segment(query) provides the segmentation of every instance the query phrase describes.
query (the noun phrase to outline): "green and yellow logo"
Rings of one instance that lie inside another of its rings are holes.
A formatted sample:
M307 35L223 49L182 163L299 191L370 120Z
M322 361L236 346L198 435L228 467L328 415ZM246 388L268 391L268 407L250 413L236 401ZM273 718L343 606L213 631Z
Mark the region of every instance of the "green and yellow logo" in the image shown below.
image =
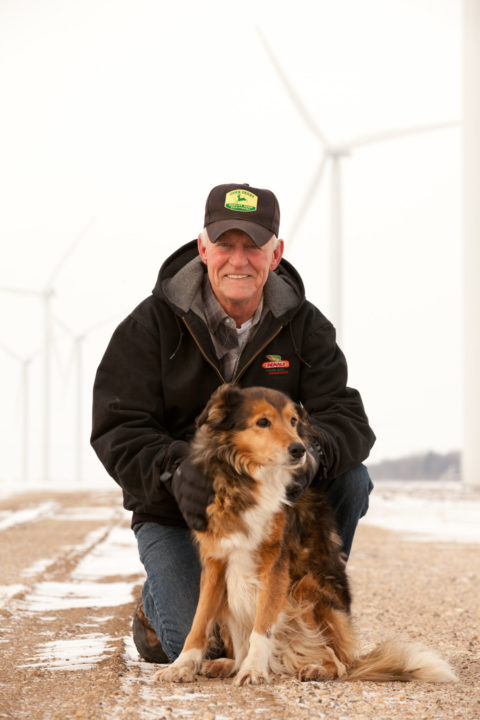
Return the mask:
M225 197L225 207L230 210L244 212L252 212L257 210L258 198L256 195L248 191L241 189L236 189L227 193Z

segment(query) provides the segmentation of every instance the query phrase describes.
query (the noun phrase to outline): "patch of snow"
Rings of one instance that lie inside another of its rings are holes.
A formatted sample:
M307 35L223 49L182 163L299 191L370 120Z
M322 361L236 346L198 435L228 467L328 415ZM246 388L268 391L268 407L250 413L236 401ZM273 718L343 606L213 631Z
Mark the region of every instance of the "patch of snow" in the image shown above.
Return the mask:
M30 523L55 513L58 508L58 503L54 501L48 501L34 506L25 508L15 511L2 511L0 514L0 531L19 525L26 523Z
M19 584L12 584L14 585L0 586L0 604L4 605L3 604L16 595L27 590L26 586Z
M191 691L184 691L186 692L181 692L168 695L162 695L162 701L179 700L198 700L198 693ZM212 693L202 692L202 699L208 697L212 697L213 695Z
M112 639L102 634L89 634L65 640L58 640L46 642L38 648L35 658L32 658L33 662L22 665L19 667L43 667L54 670L85 670L93 667L99 662L113 652Z
M106 535L107 531L105 527L100 527L88 533L83 542L65 548L66 550L73 551L77 554L89 551L93 547L102 540L102 538Z
M120 575L127 575L144 576L144 571L139 559L136 542L133 534L130 529L116 527L112 529L105 540L97 545L79 564L72 574L73 579L87 579L91 580Z
M92 552L95 552L95 548L106 532L104 527L90 532L85 538L83 542L76 545L65 546L62 550L62 557L71 552L81 555L84 552L88 552L89 549L93 547ZM39 559L23 571L22 575L26 577L33 577L44 573L49 567L54 565L58 560L58 556L55 557ZM88 563L88 559L90 555L86 555L80 562L80 565ZM103 573L100 574L96 573L93 579L98 579L103 577ZM125 574L121 569L117 572L113 573L113 567L111 574ZM59 519L58 515L55 519Z
M22 576L27 577L34 577L37 575L43 574L49 567L55 564L56 560L49 558L42 558L33 563L32 565L22 571Z
M46 612L84 607L93 607L97 608L118 606L132 602L135 583L119 582L112 583L90 582L75 583L45 582L35 586L28 598L18 603L18 609L25 612Z
M91 623L92 624L97 625L100 623L107 622L116 618L115 617L114 615L109 615L107 616L96 617L90 616L92 617L87 618L87 622Z
M370 498L370 508L362 522L379 527L402 533L404 539L411 539L428 542L435 541L467 543L480 543L480 493L473 489L469 489L460 483L435 481L384 481L375 483L375 489Z
M118 507L100 506L94 506L90 507L82 507L64 508L60 514L56 516L56 519L66 521L104 521L106 522L111 520L120 514L120 510Z
M123 638L124 650L123 656L129 665L130 664L135 665L139 663L139 655L134 643L132 636L128 635L128 636Z

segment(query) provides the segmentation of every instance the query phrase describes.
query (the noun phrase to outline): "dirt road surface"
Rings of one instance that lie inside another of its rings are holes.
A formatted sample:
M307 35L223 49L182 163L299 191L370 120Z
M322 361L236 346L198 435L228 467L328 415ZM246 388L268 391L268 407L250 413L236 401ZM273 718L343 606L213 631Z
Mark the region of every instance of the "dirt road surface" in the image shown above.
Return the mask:
M290 679L263 686L237 689L228 681L201 680L188 685L156 684L152 681L153 666L139 660L130 637L131 618L143 577L127 515L121 508L120 493L114 490L17 494L0 502L0 719L25 720L167 720L181 718L196 720L273 720L325 718L335 720L442 719L480 720L480 545L406 539L398 533L360 524L349 564L354 600L354 616L362 648L367 650L386 637L394 635L428 644L450 661L460 678L456 684L315 682L303 684Z

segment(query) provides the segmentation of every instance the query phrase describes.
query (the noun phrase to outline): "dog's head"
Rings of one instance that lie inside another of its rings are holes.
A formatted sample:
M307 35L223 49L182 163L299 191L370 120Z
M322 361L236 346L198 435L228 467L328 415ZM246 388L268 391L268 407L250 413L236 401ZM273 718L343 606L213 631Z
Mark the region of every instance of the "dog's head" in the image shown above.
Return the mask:
M197 432L194 444L197 451L207 452L214 449L217 457L222 457L243 472L251 473L256 466L280 466L295 471L302 471L311 460L308 450L309 427L305 410L283 393L263 387L254 387L241 389L231 385L224 385L214 392L206 407L197 420Z

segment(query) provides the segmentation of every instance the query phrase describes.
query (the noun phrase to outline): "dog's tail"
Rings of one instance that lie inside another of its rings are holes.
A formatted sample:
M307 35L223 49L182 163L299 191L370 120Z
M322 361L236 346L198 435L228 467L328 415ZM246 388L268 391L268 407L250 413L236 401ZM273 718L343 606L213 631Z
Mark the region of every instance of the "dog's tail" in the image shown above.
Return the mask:
M428 682L452 682L458 680L450 665L433 651L418 644L404 642L400 640L390 640L384 642L370 652L356 659L348 669L346 679L351 680L374 681L410 681L415 679Z

